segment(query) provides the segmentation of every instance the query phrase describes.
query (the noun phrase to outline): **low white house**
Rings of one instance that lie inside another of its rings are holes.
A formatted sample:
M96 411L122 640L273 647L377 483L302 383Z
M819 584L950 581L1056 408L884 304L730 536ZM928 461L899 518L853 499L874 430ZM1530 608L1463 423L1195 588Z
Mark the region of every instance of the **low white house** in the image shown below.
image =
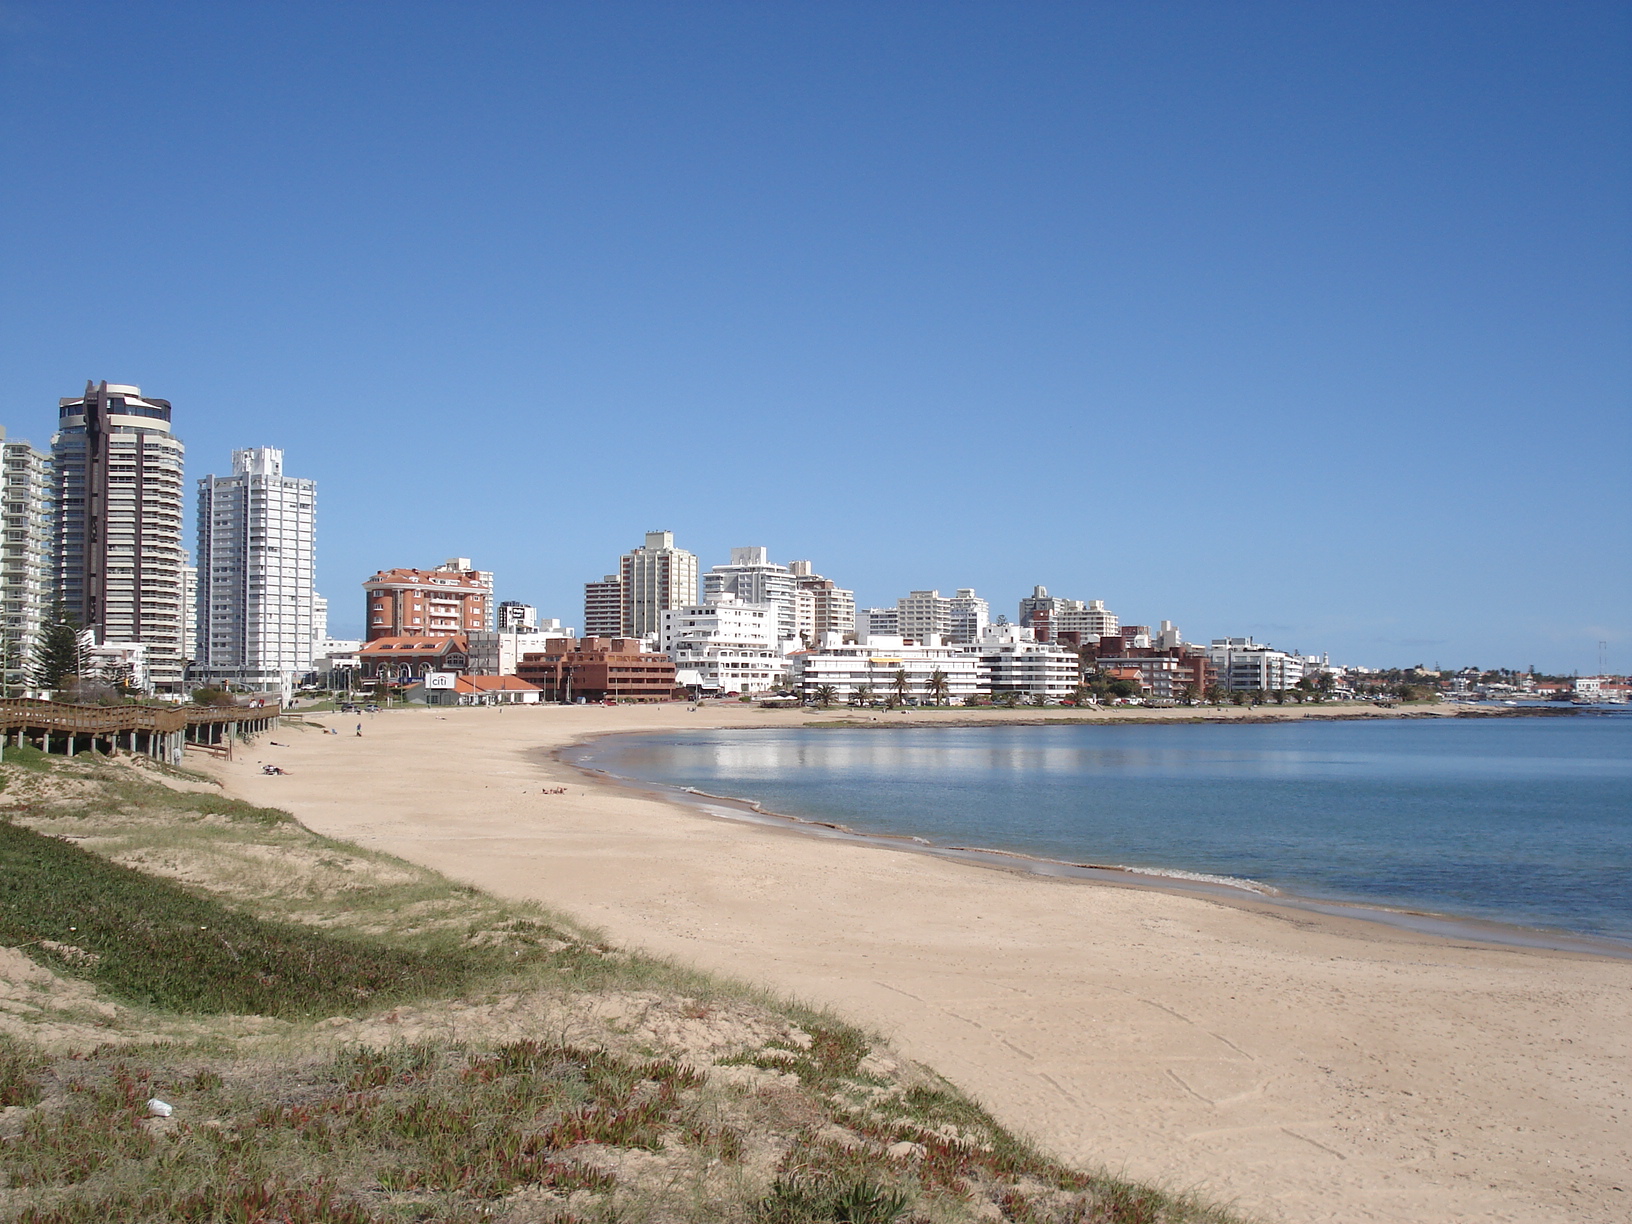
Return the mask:
M540 703L542 689L513 675L459 675L449 672L432 672L405 689L405 698L411 702L422 702L429 705L460 706L530 705Z
M776 605L743 603L730 593L720 593L707 602L663 610L659 649L675 662L678 682L706 694L751 693L777 689L787 681L788 661L781 644L780 609Z
M105 642L98 645L89 631L80 633L81 644L79 652L82 676L86 679L124 685L148 693L152 687L149 671L146 644L131 642Z
M943 644L939 635L930 634L924 643L909 643L898 635L861 633L857 642L845 643L840 632L823 633L817 647L791 655L793 688L808 700L816 700L824 688L830 688L833 702L843 704L866 699L892 700L896 697L898 675L905 673L904 697L926 704L943 700L960 704L978 691L978 658L963 648ZM937 673L946 688L937 694Z

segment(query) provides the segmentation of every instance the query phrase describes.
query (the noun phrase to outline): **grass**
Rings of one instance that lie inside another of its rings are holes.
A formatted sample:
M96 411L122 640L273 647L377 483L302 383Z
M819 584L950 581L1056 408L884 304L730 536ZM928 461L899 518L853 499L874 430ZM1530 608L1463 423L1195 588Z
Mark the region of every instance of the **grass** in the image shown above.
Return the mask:
M0 1107L15 1107L0 1126L0 1220L7 1224L102 1224L110 1220L228 1224L392 1224L409 1221L586 1224L946 1224L995 1218L1025 1224L1225 1224L1235 1217L1186 1197L1068 1168L1019 1139L933 1073L897 1062L872 1036L831 1016L638 954L623 953L537 907L511 905L390 857L316 836L283 814L208 793L175 792L103 761L55 762L46 779L24 765L5 771L12 822L0 825L0 944L14 944L59 975L90 982L127 1009L115 1027L125 1045L54 1053L0 1040ZM279 1018L277 1031L208 1026L223 1011ZM453 1019L404 1032L398 1015ZM146 1117L152 1096L176 1107L170 1119Z
M290 924L262 920L178 885L107 861L70 843L6 822L0 824L0 877L7 881L0 907L0 943L25 947L34 958L57 971L84 978L133 1003L173 1011L258 1014L281 1017L328 1015L367 1003L459 990L468 976L465 965L405 949L347 939Z

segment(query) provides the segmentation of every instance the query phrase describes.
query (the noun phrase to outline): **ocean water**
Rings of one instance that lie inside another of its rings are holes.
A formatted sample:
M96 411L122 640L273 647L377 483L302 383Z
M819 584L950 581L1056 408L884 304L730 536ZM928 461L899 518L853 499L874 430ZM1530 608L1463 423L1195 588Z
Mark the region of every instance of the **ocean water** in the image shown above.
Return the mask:
M1536 718L1302 722L1264 725L1151 725L739 730L617 737L595 743L578 758L613 775L758 801L769 811L848 826L859 832L910 835L940 846L975 846L1070 862L1193 872L1256 881L1295 896L1405 908L1632 942L1632 716L1610 714Z

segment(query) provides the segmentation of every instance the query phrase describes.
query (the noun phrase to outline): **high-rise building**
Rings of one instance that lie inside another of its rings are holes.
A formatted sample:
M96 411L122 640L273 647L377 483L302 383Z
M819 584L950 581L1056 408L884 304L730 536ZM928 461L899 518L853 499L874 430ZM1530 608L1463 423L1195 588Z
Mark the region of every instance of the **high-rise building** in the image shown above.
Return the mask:
M1102 600L1084 601L1049 596L1046 587L1035 586L1032 596L1021 599L1019 606L1019 624L1033 630L1038 642L1053 642L1059 632L1072 632L1083 642L1092 637L1117 633L1120 624L1119 617L1107 610Z
M3 441L3 463L0 467L0 509L5 531L4 564L0 572L0 631L0 696L22 696L29 688L30 669L52 601L51 533L50 526L51 490L49 457L22 440Z
M810 560L798 560L787 563L800 592L809 594L811 601L810 614L811 632L805 639L807 645L814 645L823 633L832 632L853 636L856 628L856 612L854 591L837 587L834 581L814 572ZM805 636L801 623L801 637ZM801 622L805 613L801 610Z
M899 623L900 615L898 607L874 607L876 608L859 609L856 614L856 634L861 638L877 635L886 636L901 636Z
M55 525L52 550L55 585L66 610L100 644L142 644L149 685L160 691L179 691L184 683L184 568L188 560L182 545L184 445L171 434L171 406L167 401L143 397L138 386L88 383L83 396L59 400L58 430L51 443Z
M283 476L283 451L269 447L234 450L232 476L207 476L198 481L198 676L212 681L238 684L256 690L280 690L287 696L312 666L314 642L315 481Z
M988 601L977 596L973 588L959 588L950 601L951 609L951 641L956 644L971 644L979 642L990 621L990 610Z
M1092 600L1084 604L1076 600L1076 607L1059 612L1053 620L1053 631L1056 636L1063 631L1077 633L1079 642L1086 642L1091 638L1115 635L1120 629L1120 619L1116 614L1108 610L1102 600Z
M537 610L535 606L507 599L498 605L497 628L498 632L527 633L537 632L538 627Z
M623 636L624 599L622 578L616 574L608 574L598 581L585 584L584 630L586 637L616 638Z
M198 568L190 563L183 566L183 656L186 666L193 667L198 661L198 627L199 577Z
M433 570L403 569L382 570L364 582L366 639L369 643L384 637L457 637L470 631L492 629L494 611L493 594L494 574L473 569L469 558L451 558Z
M667 609L696 603L698 595L698 560L694 553L675 547L672 531L646 532L644 545L622 556L620 573L623 605L621 636L645 639L657 636L662 629L662 612ZM586 635L590 633L586 614Z
M770 606L776 610L778 637L785 640L798 637L797 587L795 577L787 566L769 562L767 548L755 546L731 549L731 563L713 567L703 578L705 602L727 594L733 596L739 603Z
M940 596L938 590L917 590L897 601L897 633L904 638L921 643L927 642L931 634L938 635L942 643L950 639L952 626L952 600Z
M776 621L777 609L771 606L742 604L731 593L721 593L705 603L666 610L660 644L663 651L675 661L678 682L702 695L760 692L780 685L786 676L787 660L780 648Z

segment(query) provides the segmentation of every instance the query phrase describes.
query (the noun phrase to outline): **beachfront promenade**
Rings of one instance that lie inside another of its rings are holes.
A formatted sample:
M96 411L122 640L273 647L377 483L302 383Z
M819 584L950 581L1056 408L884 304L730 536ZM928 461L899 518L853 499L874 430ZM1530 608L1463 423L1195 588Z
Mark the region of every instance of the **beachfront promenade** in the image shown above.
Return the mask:
M280 742L210 764L234 794L292 812L314 830L402 856L501 894L539 900L602 928L614 939L815 1001L881 1030L898 1048L983 1098L1000 1118L1068 1159L1201 1190L1271 1219L1293 1221L1618 1221L1625 1218L1632 1153L1625 1117L1632 1007L1632 962L1438 939L1365 922L1174 894L1161 888L1094 885L984 868L709 816L585 777L550 753L594 734L719 726L799 726L823 718L809 711L671 706L402 711L369 717L361 737L290 725ZM1152 712L1150 717L1246 717L1226 710ZM1255 717L1352 715L1306 708ZM885 720L960 719L963 715L876 715ZM285 777L261 774L262 762L286 768ZM970 718L1025 721L982 710Z
M139 753L180 765L187 745L213 749L231 755L233 739L265 732L276 726L283 712L278 705L252 707L212 706L85 705L30 699L11 699L0 702L0 733L6 746L29 744L49 753L55 751L71 757L82 751Z

